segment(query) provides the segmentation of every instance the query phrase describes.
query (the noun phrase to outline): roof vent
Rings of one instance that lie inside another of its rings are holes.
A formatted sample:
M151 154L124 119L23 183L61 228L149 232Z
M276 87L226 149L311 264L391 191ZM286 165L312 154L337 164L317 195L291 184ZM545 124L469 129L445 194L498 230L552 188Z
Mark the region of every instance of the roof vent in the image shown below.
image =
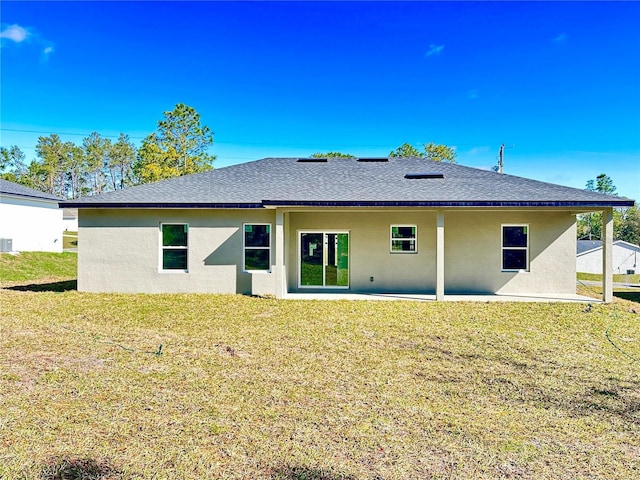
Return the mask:
M441 179L445 178L443 173L431 172L425 172L423 173L409 173L405 174L404 178L409 179L434 179L438 178Z
M312 158L298 158L297 162L306 163L327 163L327 158L316 158L310 157Z
M363 158L358 158L357 161L360 162L389 162L388 158L384 157L365 157Z

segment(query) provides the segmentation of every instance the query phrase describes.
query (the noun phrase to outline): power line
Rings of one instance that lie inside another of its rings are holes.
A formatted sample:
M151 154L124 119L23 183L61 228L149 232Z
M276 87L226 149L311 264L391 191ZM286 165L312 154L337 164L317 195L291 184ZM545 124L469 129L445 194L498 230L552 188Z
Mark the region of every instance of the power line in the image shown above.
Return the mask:
M314 149L331 148L391 148L389 143L381 144L338 144L324 145L305 143L300 143L296 144L290 143L254 142L232 141L224 141L215 140L214 144L257 146L295 147ZM78 136L87 137L94 133L60 132L22 129L0 128L0 131L23 133L31 133L49 135L55 134L59 135ZM456 146L474 146L478 143L456 143ZM101 137L108 138L119 138L119 135L106 135L100 134ZM147 136L129 136L130 139L135 139L142 140ZM421 145L425 142L419 142L411 145ZM23 147L26 148L35 148L33 147Z
M92 135L89 133L83 133L61 132L42 131L34 130L18 129L0 128L0 131L14 132L27 133L52 134L62 135L79 136L84 136L86 137ZM120 135L104 135L100 134L101 137L112 138L118 138ZM142 139L146 137L134 137L130 136L129 138Z

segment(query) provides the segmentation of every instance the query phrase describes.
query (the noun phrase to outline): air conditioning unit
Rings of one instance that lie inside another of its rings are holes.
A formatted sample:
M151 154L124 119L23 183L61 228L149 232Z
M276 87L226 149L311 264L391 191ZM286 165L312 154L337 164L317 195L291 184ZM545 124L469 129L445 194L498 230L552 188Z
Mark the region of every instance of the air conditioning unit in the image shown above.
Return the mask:
M0 238L0 252L12 252L12 239L2 238Z

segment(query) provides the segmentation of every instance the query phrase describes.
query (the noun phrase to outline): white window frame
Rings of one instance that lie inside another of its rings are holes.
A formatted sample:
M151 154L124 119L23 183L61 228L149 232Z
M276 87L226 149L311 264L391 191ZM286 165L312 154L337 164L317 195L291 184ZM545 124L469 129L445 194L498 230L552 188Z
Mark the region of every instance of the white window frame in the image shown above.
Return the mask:
M271 223L253 222L247 222L242 224L242 243L243 247L242 254L242 267L244 273L271 273L272 257L272 232L273 228ZM269 247L257 247L247 246L245 242L245 228L247 225L258 226L269 226ZM269 254L268 269L264 270L249 270L245 269L246 263L246 250L268 250Z
M417 224L390 224L389 237L390 237L389 250L391 254L414 254L418 253L418 228ZM415 228L415 236L412 238L393 238L393 228L404 228L409 227ZM393 250L393 241L404 241L409 242L414 241L415 246L414 250L403 250L401 251Z
M501 247L500 254L500 267L502 272L530 272L530 257L529 253L530 243L530 228L529 224L519 223L510 223L508 224L502 224L500 230L500 243ZM524 227L526 230L527 243L525 247L504 247L504 227ZM526 253L526 257L525 261L526 265L524 269L510 269L504 268L504 261L503 252L506 250L524 250Z
M189 224L185 222L163 222L159 224L159 271L162 273L188 273L189 257ZM186 229L187 236L186 237L186 246L167 246L163 245L163 225L183 225ZM186 269L163 269L164 251L166 250L186 250L187 265Z

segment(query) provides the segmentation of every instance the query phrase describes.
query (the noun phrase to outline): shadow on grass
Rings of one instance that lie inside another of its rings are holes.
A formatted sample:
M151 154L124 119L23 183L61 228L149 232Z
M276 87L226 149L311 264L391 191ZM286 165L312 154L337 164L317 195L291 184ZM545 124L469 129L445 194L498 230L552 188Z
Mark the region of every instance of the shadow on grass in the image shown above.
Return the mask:
M638 292L630 292L627 291L623 292L614 292L614 296L620 298L630 301L638 303L640 303L640 291Z
M97 460L90 458L75 458L66 456L62 457L58 456L49 459L45 464L38 479L43 480L116 480L122 478L122 473L113 467L108 460Z
M62 292L74 290L77 290L77 280L73 280L49 283L34 284L10 286L11 287L5 287L6 290L22 291L37 292Z
M355 476L332 472L325 470L300 466L285 466L283 467L278 467L272 472L271 477L274 480L356 480Z
M613 293L614 297L620 298L626 300L638 303L640 303L640 288L636 291L630 290L629 289L619 290L614 289ZM591 287L585 286L576 293L588 296L592 296L596 299L600 300L602 297L602 289L595 289Z

